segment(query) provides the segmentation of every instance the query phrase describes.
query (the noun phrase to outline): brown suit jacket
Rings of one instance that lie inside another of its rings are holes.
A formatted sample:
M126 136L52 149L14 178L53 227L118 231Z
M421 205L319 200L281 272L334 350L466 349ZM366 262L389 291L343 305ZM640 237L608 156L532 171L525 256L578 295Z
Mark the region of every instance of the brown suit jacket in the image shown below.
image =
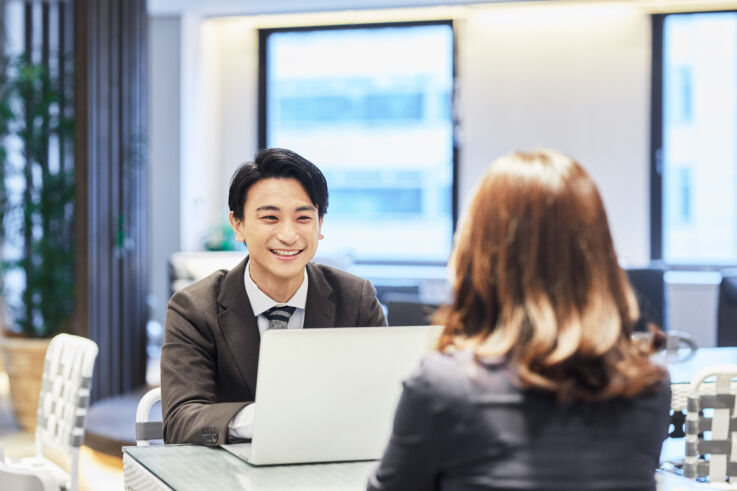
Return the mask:
M194 443L208 445L218 445L228 442L228 422L246 405L255 399L260 337L258 326L244 287L246 259L230 271L221 270L177 292L168 304L161 365L162 407L164 419L164 438L166 443ZM309 263L307 267L308 289L303 328L366 326L386 326L386 320L372 285L368 281L327 266Z

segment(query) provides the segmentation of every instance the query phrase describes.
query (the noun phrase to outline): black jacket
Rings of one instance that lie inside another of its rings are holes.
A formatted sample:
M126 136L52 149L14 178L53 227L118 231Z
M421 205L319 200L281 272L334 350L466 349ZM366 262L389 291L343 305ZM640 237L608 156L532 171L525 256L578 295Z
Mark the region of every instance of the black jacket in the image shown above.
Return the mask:
M630 399L619 399L598 403L558 403L551 395L537 391L519 389L514 382L515 376L505 364L478 365L467 350L451 355L436 353L427 356L418 371L404 383L404 389L396 413L392 435L380 466L368 482L368 490L518 490L655 490L654 474L669 424L671 394L669 381L665 379L657 391L644 393Z

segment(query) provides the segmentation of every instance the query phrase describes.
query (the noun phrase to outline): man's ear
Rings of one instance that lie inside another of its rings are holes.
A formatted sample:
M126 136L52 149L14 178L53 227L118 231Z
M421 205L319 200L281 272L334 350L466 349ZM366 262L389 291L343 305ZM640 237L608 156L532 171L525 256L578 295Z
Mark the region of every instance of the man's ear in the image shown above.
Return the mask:
M320 217L319 219L318 232L319 236L319 240L323 239L324 237L321 232L321 229L324 217Z
M239 242L245 242L244 229L243 221L235 218L234 214L231 210L229 213L229 220L235 234L236 240Z

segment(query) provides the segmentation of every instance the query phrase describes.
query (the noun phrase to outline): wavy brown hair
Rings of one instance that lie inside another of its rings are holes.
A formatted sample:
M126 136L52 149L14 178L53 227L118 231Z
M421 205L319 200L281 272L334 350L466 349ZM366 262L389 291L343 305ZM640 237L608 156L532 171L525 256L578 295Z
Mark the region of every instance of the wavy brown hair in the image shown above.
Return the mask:
M515 153L496 160L481 180L456 235L456 244L449 264L454 288L454 301L437 312L433 322L446 326L438 342L438 350L472 349L478 360L488 358L504 359L514 368L522 386L553 392L562 400L605 400L620 396L629 397L654 387L664 378L664 370L649 361L650 350L636 347L631 340L631 333L639 312L635 296L617 260L602 200L593 181L580 165L565 155L550 150L527 153Z

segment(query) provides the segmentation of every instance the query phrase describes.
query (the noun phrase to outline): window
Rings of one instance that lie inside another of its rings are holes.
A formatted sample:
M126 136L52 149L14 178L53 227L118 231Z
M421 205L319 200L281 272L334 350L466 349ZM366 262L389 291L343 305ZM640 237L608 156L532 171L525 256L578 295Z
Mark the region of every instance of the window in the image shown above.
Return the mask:
M453 67L453 32L449 21L405 24L264 30L260 32L261 78L260 147L288 147L311 160L324 172L329 185L330 203L323 227L325 238L320 245L321 254L349 255L357 262L446 262L450 251L454 221L454 153L452 111Z
M653 220L653 256L675 265L724 265L737 263L737 12L710 12L656 16L654 22L653 179L656 185L653 189Z

